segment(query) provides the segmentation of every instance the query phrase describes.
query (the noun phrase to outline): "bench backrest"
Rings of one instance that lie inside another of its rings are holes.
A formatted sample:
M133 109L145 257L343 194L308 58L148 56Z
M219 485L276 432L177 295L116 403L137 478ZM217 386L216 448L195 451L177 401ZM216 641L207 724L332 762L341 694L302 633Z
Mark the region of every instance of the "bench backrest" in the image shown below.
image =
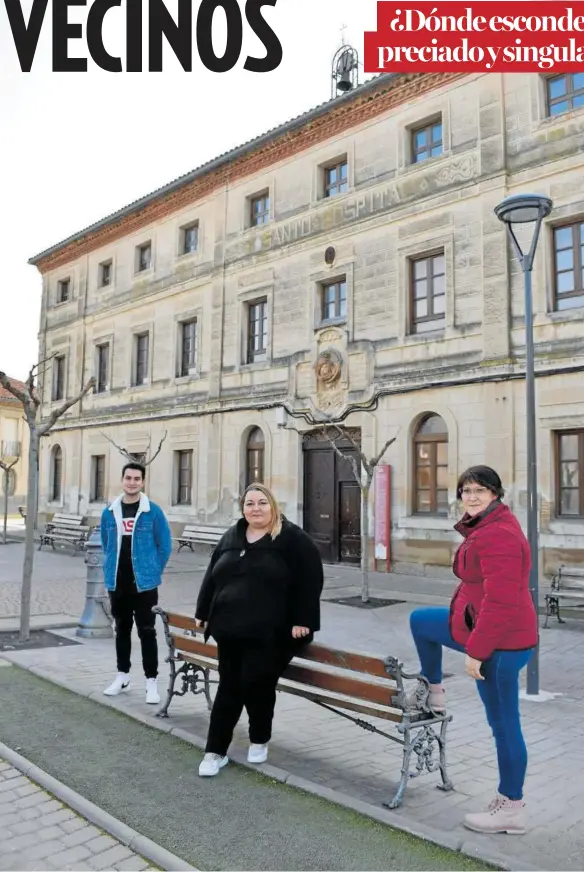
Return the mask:
M54 526L75 528L83 526L84 516L62 513L55 513L49 523Z
M182 533L205 534L216 535L220 537L226 532L227 528L212 526L193 524L186 524Z
M584 568L565 566L561 566L558 572L558 580L559 578L561 588L572 588L584 590Z
M392 697L397 694L397 686L389 677L383 659L370 655L339 650L317 643L312 643L303 647L282 676L286 679L321 689L386 706L391 706ZM167 613L167 619L175 647L179 651L203 656L215 661L217 660L217 648L214 642L204 642L202 630L196 627L194 618L176 613ZM335 672L328 671L317 666L335 667ZM184 631L196 634L185 636Z

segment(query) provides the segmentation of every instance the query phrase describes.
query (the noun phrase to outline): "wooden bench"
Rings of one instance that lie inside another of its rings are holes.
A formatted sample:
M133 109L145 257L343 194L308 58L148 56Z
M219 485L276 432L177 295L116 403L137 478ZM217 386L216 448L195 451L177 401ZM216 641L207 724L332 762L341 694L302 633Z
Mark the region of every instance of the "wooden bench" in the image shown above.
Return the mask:
M203 544L208 544L214 549L225 532L228 528L223 527L202 525L194 524L186 524L180 536L175 538L179 545L177 554L181 551L183 547L189 547L192 553L194 549L193 546L198 543Z
M64 513L55 513L50 521L45 525L45 529L40 535L39 552L44 545L50 544L54 550L56 542L61 542L65 544L73 545L75 551L84 549L85 545L90 533L90 527L84 523L84 516Z
M561 565L556 574L552 579L550 591L546 596L546 614L544 628L548 627L548 620L551 615L555 615L560 623L566 623L560 614L560 599L566 599L579 600L584 606L584 568Z
M278 685L278 691L302 697L352 722L368 731L376 733L403 747L399 786L393 798L382 805L392 809L400 807L408 780L427 772L441 771L440 790L451 791L453 786L447 775L446 752L446 729L453 715L435 713L428 705L428 694L422 709L407 710L404 679L420 679L418 675L408 675L395 657L380 658L359 653L332 649L317 642L304 647L288 667ZM204 694L209 710L212 706L210 686L218 683L209 676L218 669L217 648L214 642L205 643L202 630L196 627L194 618L176 613L168 613L158 605L152 610L162 618L167 643L170 674L167 697L156 716L167 718L172 697L186 695L189 690L195 695ZM398 735L392 734L358 715L396 724Z

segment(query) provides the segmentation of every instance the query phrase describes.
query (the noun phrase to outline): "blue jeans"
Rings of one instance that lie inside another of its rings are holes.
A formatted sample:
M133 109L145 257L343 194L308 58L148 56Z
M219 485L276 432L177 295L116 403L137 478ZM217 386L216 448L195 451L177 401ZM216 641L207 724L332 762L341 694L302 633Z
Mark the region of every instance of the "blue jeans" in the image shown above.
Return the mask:
M527 752L521 728L519 705L519 674L531 658L534 649L518 651L496 651L483 665L484 680L475 682L485 708L488 722L492 730L496 745L500 781L499 793L511 800L521 800L527 765ZM444 607L418 608L411 613L410 626L421 664L421 673L432 684L439 684L442 680L442 646L464 653L464 647L453 640L449 627L449 609Z

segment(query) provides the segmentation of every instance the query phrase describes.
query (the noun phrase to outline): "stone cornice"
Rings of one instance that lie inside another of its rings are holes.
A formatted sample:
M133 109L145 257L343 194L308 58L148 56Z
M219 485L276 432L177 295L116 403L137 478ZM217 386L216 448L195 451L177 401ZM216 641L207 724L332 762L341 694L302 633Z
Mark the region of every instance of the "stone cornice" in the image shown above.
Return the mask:
M94 250L135 232L207 196L220 187L261 171L380 115L419 96L463 77L464 73L407 74L380 83L379 88L356 93L354 98L331 103L330 108L318 117L307 119L306 123L292 130L283 129L281 135L275 130L273 139L206 173L168 193L153 197L147 204L117 218L113 215L110 222L103 224L94 231L89 230L79 238L55 247L51 252L32 260L42 274L64 265Z

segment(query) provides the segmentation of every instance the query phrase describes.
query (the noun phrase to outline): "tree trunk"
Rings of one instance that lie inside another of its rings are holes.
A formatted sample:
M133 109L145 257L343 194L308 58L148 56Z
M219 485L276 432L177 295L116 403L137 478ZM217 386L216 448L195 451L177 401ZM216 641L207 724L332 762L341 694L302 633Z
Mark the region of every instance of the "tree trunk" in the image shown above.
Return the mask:
M10 477L9 472L9 468L4 468L3 472L4 478L4 501L3 524L3 541L4 546L7 542L7 525L8 505L9 481Z
M28 478L27 489L26 531L21 596L20 637L20 642L27 642L30 637L30 621L32 577L34 554L34 543L36 500L36 496L38 485L38 471L39 437L35 427L30 427L30 433Z
M361 599L362 603L369 603L369 502L370 480L361 488L362 500L361 556L362 588Z

